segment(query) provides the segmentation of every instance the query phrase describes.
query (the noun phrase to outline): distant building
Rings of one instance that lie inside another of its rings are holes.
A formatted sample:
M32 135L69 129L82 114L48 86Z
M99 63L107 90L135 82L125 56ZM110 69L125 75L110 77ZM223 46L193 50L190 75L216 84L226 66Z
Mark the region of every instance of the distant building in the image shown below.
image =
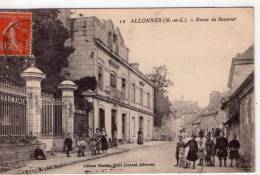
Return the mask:
M63 20L72 37L65 43L69 46L73 46L75 49L74 53L68 58L69 62L69 66L62 71L69 73L72 80L78 80L85 77L94 77L97 81L97 89L93 92L83 92L85 98L94 106L88 117L88 125L93 133L96 128L105 128L109 138L117 137L120 141L131 141L132 142L137 140L137 133L139 129L142 129L145 140L150 140L152 136L154 117L154 89L153 84L139 69L138 63L129 63L129 58L128 56L129 50L126 45L119 28L115 27L111 20L104 20L102 21L95 17L86 17L82 16L75 18L70 18ZM68 10L62 13L61 17L68 17Z
M215 131L216 128L223 129L223 124L225 123L226 119L226 115L225 111L221 110L221 103L222 97L226 96L227 92L221 93L217 91L214 91L210 93L210 100L208 106L198 112L198 114L193 119L190 123L190 124L192 128L192 133L196 135L198 135L199 131L202 129L206 134L209 132Z
M197 102L194 102L186 100L185 101L183 97L179 100L174 100L173 105L173 111L175 111L175 114L176 118L174 122L174 129L176 133L176 135L183 134L188 135L186 136L191 136L192 132L192 127L190 123L194 117L195 117L199 110L199 107Z

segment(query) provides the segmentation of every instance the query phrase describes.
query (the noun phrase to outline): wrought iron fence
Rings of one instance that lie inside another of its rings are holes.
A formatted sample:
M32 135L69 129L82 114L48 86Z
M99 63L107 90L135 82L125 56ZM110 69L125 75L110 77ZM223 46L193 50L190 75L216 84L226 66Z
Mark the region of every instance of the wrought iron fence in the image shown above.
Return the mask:
M26 91L25 87L21 87L12 85L11 83L1 82L0 83L0 135L23 135L27 134L27 129L26 131L27 126L26 113L26 106L27 100L26 95Z
M52 94L42 93L42 107L41 130L41 136L57 136L55 137L61 136L63 135L62 124L62 109L63 103L61 98L54 98Z

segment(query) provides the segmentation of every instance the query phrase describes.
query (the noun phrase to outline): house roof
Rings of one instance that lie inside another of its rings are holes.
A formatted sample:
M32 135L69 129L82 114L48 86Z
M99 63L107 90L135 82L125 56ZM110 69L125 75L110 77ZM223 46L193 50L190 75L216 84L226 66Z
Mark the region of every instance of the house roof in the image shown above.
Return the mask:
M227 86L230 87L231 87L232 81L233 81L233 77L234 73L235 65L248 64L253 64L254 62L254 45L251 45L247 50L242 53L238 53L232 60L231 66L230 69L229 77Z

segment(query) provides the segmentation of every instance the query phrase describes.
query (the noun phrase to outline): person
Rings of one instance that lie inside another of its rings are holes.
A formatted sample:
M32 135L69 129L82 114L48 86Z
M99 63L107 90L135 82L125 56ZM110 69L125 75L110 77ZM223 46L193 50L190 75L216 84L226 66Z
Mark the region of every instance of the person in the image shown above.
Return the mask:
M189 149L188 154L186 158L187 159L185 168L188 168L188 161L192 161L193 163L193 169L195 169L195 164L197 159L198 159L197 155L198 151L198 144L196 140L195 141L196 137L195 135L192 135L192 139L188 141L185 145L185 147L189 146Z
M200 140L203 140L203 137L204 133L202 129L201 129L199 133Z
M223 133L222 131L220 136L216 141L216 153L218 157L219 161L219 167L222 167L222 160L224 160L224 164L225 168L227 166L226 161L228 153L227 150L228 145L228 141L227 138L224 137L224 131Z
M207 135L205 143L205 152L206 150L205 162L206 166L212 166L213 164L212 160L211 159L212 155L214 150L213 151L214 147L214 143L210 136L208 135Z
M66 151L67 157L70 157L69 153L72 149L72 140L70 135L69 132L66 136L64 143L64 150Z
M233 139L229 142L229 146L230 150L229 159L231 160L230 165L230 167L233 167L233 161L235 158L236 162L236 166L238 167L238 161L240 157L239 152L240 144L238 140L237 141L237 137L235 133L233 136Z
M107 149L108 151L108 146L107 137L106 139L107 135L105 129L106 128L102 128L101 133L101 144L102 152L106 152Z
M177 162L175 166L176 167L180 165L180 160L179 162L180 154L180 149L185 147L185 144L182 139L183 139L182 135L179 135L178 137L178 141L176 147L175 158L176 156L176 162Z
M213 138L213 147L212 151L213 149L212 153L211 158L212 165L210 166L215 167L215 163L216 149L216 138Z
M218 128L216 128L214 135L215 138L220 137L220 129Z
M77 144L78 148L79 148L78 153L78 157L82 157L86 155L85 154L84 152L86 151L86 147L87 145L85 140L81 138L79 138L79 140Z
M40 146L39 144L36 149L34 151L34 159L37 160L46 160L46 157L43 151Z
M209 130L206 137L208 136L211 137L211 131Z
M101 144L101 134L99 128L96 128L95 138L96 142L96 148L97 154L100 154Z
M139 145L143 144L143 135L142 128L140 128L138 132L138 135L137 144L141 144Z
M97 153L97 149L96 145L97 145L96 139L92 138L90 138L90 147L91 155L96 155Z
M197 155L199 160L199 162L198 166L204 166L205 154L205 147L203 145L203 141L201 140L200 139L198 147L198 151Z

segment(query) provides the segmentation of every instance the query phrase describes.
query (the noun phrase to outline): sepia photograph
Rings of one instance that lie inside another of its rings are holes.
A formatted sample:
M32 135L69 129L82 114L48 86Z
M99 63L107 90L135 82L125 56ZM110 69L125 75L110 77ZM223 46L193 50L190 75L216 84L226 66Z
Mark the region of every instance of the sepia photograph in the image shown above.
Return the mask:
M254 7L230 7L184 8L171 7L167 8L69 8L5 9L0 10L0 174L107 174L160 173L254 173L256 168L255 133L255 94Z

